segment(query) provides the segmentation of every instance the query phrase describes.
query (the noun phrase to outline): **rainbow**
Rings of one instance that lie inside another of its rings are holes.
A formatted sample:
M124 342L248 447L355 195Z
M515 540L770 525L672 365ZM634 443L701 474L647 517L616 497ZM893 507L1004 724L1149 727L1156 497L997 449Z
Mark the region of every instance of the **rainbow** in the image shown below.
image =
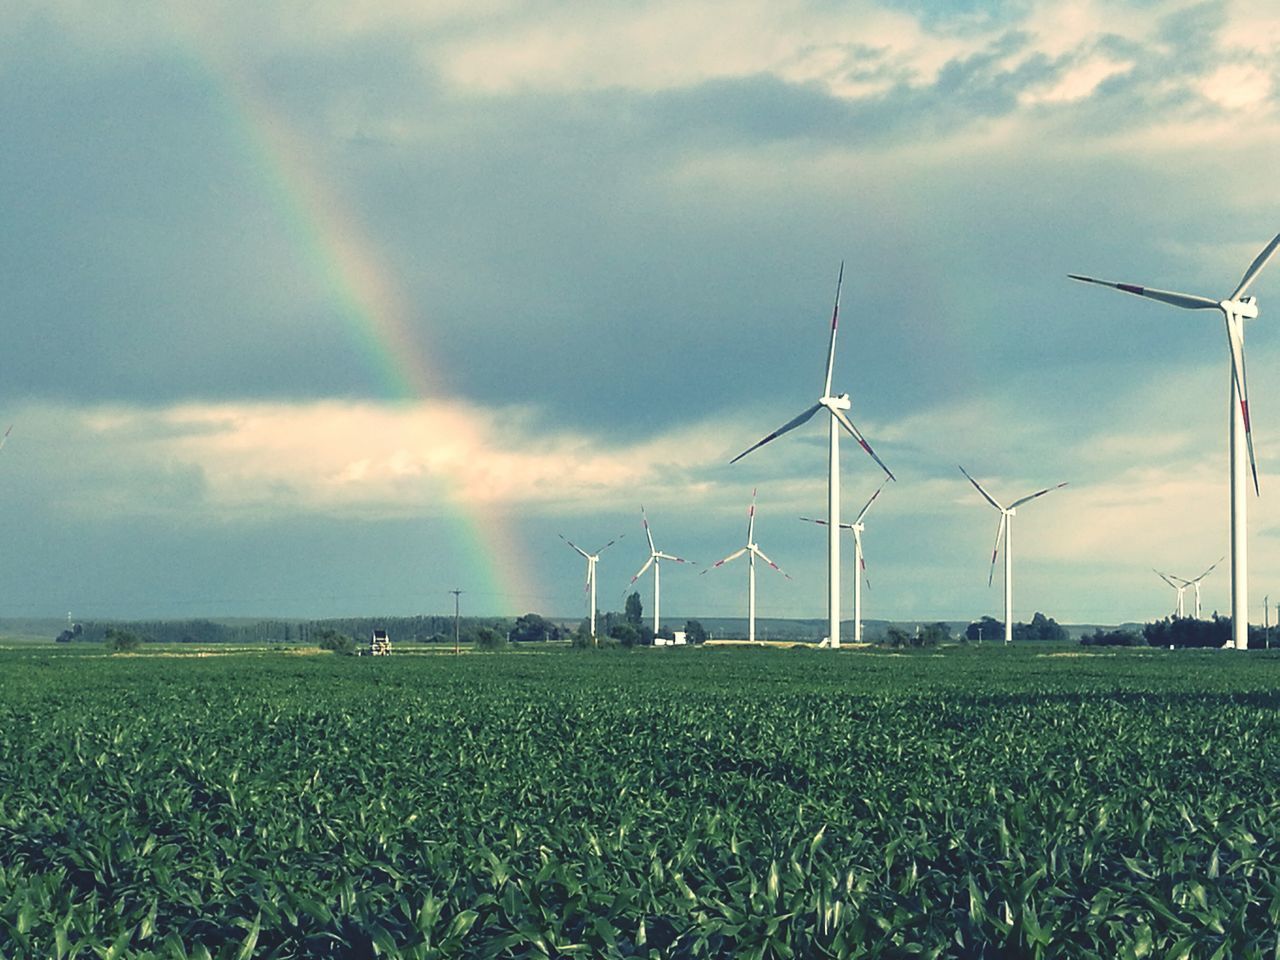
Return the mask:
M415 340L411 305L341 196L308 159L308 152L287 122L230 57L221 54L216 38L217 25L192 8L187 25L196 66L207 77L229 130L234 132L249 163L259 172L294 244L316 278L325 284L347 323L352 340L385 401L413 404L446 394L447 382ZM453 574L455 584L470 596L469 610L476 615L523 613L548 594L535 579L536 565L528 562L524 547L500 509L470 507L465 500L446 488L448 544L439 544L440 571ZM449 599L441 588L441 610ZM419 448L429 442L420 437Z

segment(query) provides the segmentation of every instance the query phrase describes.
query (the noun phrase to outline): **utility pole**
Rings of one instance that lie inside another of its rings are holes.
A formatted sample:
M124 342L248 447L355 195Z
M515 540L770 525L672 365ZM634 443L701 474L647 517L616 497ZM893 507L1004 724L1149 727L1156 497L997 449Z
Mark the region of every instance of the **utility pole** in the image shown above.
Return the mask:
M1264 642L1266 650L1270 648L1269 605L1269 595L1265 595L1264 599Z
M455 655L459 654L460 650L460 632L459 627L460 595L463 591L459 589L448 591L455 596Z

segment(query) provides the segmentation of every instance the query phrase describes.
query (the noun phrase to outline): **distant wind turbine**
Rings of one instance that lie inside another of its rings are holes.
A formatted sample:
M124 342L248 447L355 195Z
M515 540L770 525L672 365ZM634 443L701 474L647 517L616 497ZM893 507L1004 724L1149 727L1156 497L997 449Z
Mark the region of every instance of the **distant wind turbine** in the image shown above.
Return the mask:
M760 447L807 422L824 406L830 415L829 432L828 511L828 603L829 641L831 647L838 648L840 643L840 625L839 474L839 432L842 427L850 433L892 480L894 476L872 449L844 411L852 409L848 394L832 395L832 381L840 295L843 273L843 261L840 267L831 324L829 347L823 393L813 405L730 461L734 463Z
M1197 620L1201 618L1201 594L1200 589L1201 581L1226 557L1221 557L1202 573L1188 582L1194 587L1195 595L1195 616Z
M592 554L586 552L561 534L558 536L587 561L587 571L586 588L590 594L590 635L594 645L596 641L596 600L597 592L596 567L600 554L619 540L623 538L625 534L620 535L607 543Z
M840 528L849 530L853 533L855 549L854 602L854 643L860 643L862 639L862 609L861 588L863 580L866 576L866 565L863 551L862 536L864 529L863 520L872 504L888 482L887 477L867 501L852 523L841 523ZM801 517L802 520L826 526L825 520Z
M1247 452L1255 493L1259 492L1256 462L1252 441L1244 351L1244 321L1259 316L1256 298L1243 295L1280 246L1280 235L1276 235L1265 247L1247 269L1232 294L1223 300L1095 279L1087 276L1069 275L1071 279L1105 286L1186 309L1213 309L1221 311L1224 318L1230 357L1229 447L1232 626L1232 645L1239 650L1248 650L1247 504L1244 460Z
M1165 574L1153 568L1154 572L1167 584L1176 591L1176 603L1174 611L1174 615L1179 618L1184 618L1184 595L1187 588L1191 586L1191 581ZM1197 609L1197 619L1200 614Z
M676 556L662 552L656 548L643 506L642 507L642 520L650 550L650 555L647 561L633 577L629 583L634 584L652 565L654 573L654 596L653 631L656 636L660 628L660 561L667 560L683 564L692 562Z
M1004 594L1005 644L1012 642L1012 582L1011 531L1012 519L1016 512L1017 507L1048 493L1066 486L1067 481L1052 487L1043 489L1014 501L1007 507L1001 506L961 465L959 469L991 506L1000 512L1001 516L995 539L989 576L989 587L993 581L993 577L997 555L1000 549L1002 536L1004 543Z
M754 527L756 490L753 488L751 504L749 511L749 520L746 545L703 571L702 574L731 562L744 554L748 555L748 642L755 643L755 615L756 601L755 578L755 559L758 557L789 580L792 579L779 566L767 557L754 541Z

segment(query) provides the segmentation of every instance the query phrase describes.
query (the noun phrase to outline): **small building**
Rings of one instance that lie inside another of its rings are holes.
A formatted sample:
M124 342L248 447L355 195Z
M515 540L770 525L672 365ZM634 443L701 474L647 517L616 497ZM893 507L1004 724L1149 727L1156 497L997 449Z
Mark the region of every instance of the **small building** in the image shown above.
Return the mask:
M391 643L388 635L385 629L375 628L371 633L369 649L369 655L374 656L387 655L391 655Z

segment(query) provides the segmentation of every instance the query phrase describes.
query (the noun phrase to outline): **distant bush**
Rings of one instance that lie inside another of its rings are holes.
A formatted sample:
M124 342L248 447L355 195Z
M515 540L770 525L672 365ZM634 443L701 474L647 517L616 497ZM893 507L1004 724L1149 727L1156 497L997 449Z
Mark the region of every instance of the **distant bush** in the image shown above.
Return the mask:
M138 649L142 643L142 638L131 632L111 628L107 630L105 640L108 650L114 653L132 651Z
M629 623L621 622L613 625L610 635L618 641L622 646L630 648L636 646L640 639L639 631Z
M473 644L476 649L491 651L502 649L507 646L507 640L504 635L489 627L480 627L475 630L472 639Z
M1120 630L1104 631L1099 627L1093 634L1086 634L1081 637L1080 644L1087 646L1142 646L1145 642L1144 638L1133 630Z
M330 628L318 630L314 635L318 646L322 649L331 651L338 655L351 656L356 654L356 642L354 638Z

